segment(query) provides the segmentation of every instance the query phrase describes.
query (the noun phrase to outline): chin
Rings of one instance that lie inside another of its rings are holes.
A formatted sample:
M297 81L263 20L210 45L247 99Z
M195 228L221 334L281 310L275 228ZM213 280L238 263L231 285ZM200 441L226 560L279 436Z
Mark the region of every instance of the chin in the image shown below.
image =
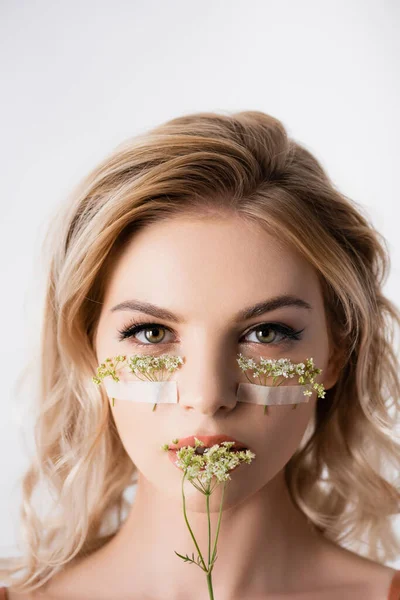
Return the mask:
M226 481L224 493L223 491L224 483L222 482L216 485L210 497L210 513L219 513L223 493L223 505L222 508L223 512L236 506L244 502L260 489L266 483L257 483L253 478L249 480L248 473L240 475L240 468L231 475L231 480ZM184 487L185 502L187 511L202 513L207 513L206 502L206 496L192 485L190 481L185 480ZM179 502L181 508L183 503L182 496L182 482L183 472L181 472L178 485L170 483L168 486L168 498L175 502ZM247 465L241 465L241 468L245 469Z

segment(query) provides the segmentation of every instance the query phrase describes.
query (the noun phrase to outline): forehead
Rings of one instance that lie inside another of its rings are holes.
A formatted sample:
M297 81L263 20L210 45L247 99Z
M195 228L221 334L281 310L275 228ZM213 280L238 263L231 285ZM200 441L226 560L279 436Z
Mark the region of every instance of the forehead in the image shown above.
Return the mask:
M315 305L321 298L317 274L311 265L294 249L289 247L257 225L236 217L193 220L189 218L178 217L146 226L132 237L116 263L107 283L105 303L108 307L133 297L157 303L186 314L190 307L194 312L212 309L234 310L252 302L284 293L298 294Z

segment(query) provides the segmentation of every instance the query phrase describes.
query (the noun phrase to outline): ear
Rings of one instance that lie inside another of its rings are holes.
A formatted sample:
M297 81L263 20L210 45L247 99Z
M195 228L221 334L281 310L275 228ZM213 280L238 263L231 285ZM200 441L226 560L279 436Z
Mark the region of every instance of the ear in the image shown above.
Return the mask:
M344 365L344 351L336 347L331 349L328 365L326 369L325 373L326 374L322 373L323 379L322 383L323 383L325 390L332 388L337 382L340 376L342 369Z

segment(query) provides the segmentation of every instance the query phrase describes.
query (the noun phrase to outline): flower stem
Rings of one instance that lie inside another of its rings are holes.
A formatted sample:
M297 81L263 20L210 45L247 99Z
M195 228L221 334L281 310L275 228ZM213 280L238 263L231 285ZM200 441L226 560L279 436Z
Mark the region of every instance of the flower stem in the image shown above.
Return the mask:
M212 574L210 570L208 573L207 571L207 581L209 593L209 596L210 600L214 600L214 597L212 583Z
M214 600L214 597L212 583L212 565L210 568L211 550L211 526L210 511L209 507L210 503L210 493L208 488L208 492L206 495L206 501L208 520L208 562L207 581L210 600Z
M208 520L208 569L210 569L211 548L211 527L210 512L209 508L210 502L210 495L208 492L206 495L206 501ZM211 573L210 571L210 575L211 577Z
M185 521L190 533L197 550L199 554L199 556L203 565L203 570L207 572L207 568L205 564L200 550L189 523L188 520L186 512L186 507L184 491L184 483L186 476L186 471L182 479L182 492L183 506L183 510Z
M220 506L219 516L218 521L216 535L214 545L213 553L211 561L212 564L214 561L215 556L216 552L217 544L221 522L222 510L223 503L226 484L226 480L223 484L222 495Z

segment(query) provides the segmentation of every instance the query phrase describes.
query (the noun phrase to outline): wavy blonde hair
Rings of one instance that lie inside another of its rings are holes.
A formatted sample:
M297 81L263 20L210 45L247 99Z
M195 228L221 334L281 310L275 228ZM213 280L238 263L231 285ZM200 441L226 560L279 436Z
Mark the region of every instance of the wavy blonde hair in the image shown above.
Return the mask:
M81 182L52 220L43 247L50 257L39 361L40 380L35 401L35 455L22 480L21 521L25 546L22 557L2 559L0 575L8 586L18 571L23 571L12 590L33 590L39 588L64 566L96 551L115 535L130 505L124 492L137 481L137 471L120 440L105 392L91 381L97 366L93 342L109 272L131 236L148 224L177 215L212 216L234 214L265 227L266 231L291 244L315 269L321 282L331 338L343 355L338 382L316 404L311 430L285 467L286 482L293 501L320 533L338 544L353 545L355 551L380 563L397 559L400 549L391 518L399 512L399 481L390 481L388 465L399 471L400 442L394 435L400 400L400 366L394 348L394 334L400 323L400 310L381 292L388 273L390 260L385 242L356 203L337 190L318 161L309 151L289 137L281 121L260 111L246 111L228 115L207 112L178 117L120 145ZM34 506L33 493L42 486L49 491L53 501L44 516Z

